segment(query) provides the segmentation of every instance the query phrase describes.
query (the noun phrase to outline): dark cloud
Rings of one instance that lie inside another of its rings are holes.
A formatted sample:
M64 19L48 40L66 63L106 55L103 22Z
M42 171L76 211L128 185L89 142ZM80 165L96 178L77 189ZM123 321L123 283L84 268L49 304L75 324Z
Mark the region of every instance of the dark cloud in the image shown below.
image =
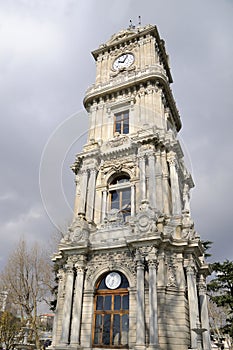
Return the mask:
M189 155L188 159L196 185L192 195L192 212L197 229L203 238L214 241L212 252L212 260L233 259L231 229L232 225L231 202L233 191L230 182L232 178L232 110L233 72L232 67L233 47L232 43L233 23L232 17L233 2L225 0L220 1L214 0L188 2L184 0L166 0L159 2L152 0L139 1L125 0L113 1L110 6L108 0L78 2L73 0L56 0L46 1L13 0L0 3L0 34L1 113L0 124L1 170L0 217L1 235L0 266L3 266L17 239L22 235L30 242L37 240L44 242L57 229L50 222L40 196L39 175L41 156L47 141L57 127L71 115L82 109L82 101L86 88L94 82L95 74L95 64L90 52L108 39L114 33L128 26L130 18L136 25L141 14L143 24L156 24L165 42L170 58L174 83L172 87L182 119L183 125L180 137ZM85 131L87 127L87 117L83 116L77 120L77 137L72 133L73 146L64 154L65 136L64 142L57 145L55 156L60 151L64 158L58 180L56 180L53 166L60 158L51 157L46 175L48 179L46 190L50 193L49 208L53 201L57 211L56 226L65 227L70 219L74 195L74 181L69 166L85 140ZM53 181L60 181L64 193L57 194L53 186Z

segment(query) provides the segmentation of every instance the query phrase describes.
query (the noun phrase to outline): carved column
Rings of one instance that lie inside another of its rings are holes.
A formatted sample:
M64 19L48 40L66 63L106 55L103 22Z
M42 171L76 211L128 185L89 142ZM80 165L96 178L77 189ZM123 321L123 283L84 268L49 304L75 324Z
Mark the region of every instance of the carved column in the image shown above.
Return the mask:
M140 188L139 190L141 195L140 197L141 201L144 201L146 198L146 173L145 160L144 156L140 156L139 159L139 163L140 181Z
M88 174L87 170L83 170L82 172L81 183L80 203L79 212L80 213L85 215L86 204L87 188Z
M199 313L198 310L198 301L197 297L196 280L196 272L194 266L190 265L186 267L187 281L188 294L189 310L190 329L191 339L191 348L196 350L197 346L197 334L192 329L196 329L197 319Z
M71 332L71 345L80 345L80 332L81 328L82 308L83 292L84 276L85 260L85 256L80 256L79 260L75 265L76 272L75 289L73 305L72 323Z
M190 200L189 187L186 183L184 186L183 193L183 201L184 205L183 210L189 213L190 213Z
M139 349L144 349L145 347L145 310L144 289L144 258L141 257L140 252L136 252L136 258L137 280L137 304L136 325L136 348Z
M133 184L131 184L131 216L135 216L135 185Z
M70 330L70 324L72 308L73 285L74 281L74 276L73 265L72 261L68 261L67 265L66 266L66 274L65 291L65 295L63 309L62 327L61 342L63 344L68 344L69 340Z
M163 191L162 189L163 195L163 210L165 214L170 214L169 194L169 190L168 177L169 177L168 170L167 160L166 155L166 151L162 151L161 155L162 173L162 179Z
M78 173L75 178L76 190L75 200L74 207L74 216L76 217L78 213L78 210L80 198L80 177Z
M57 276L58 278L58 288L57 301L55 314L53 324L52 346L56 346L57 340L58 319L58 318L61 311L61 302L62 294L64 286L64 271L61 269L60 268Z
M171 189L172 201L172 214L175 215L181 215L182 210L181 205L180 190L179 186L179 182L177 170L177 164L175 154L174 152L170 152L169 155L168 160L170 168Z
M90 171L90 175L88 183L87 203L86 212L87 212L86 216L88 221L91 222L93 221L94 202L95 198L95 192L96 176L97 170L95 169L91 169Z
M207 330L202 334L203 346L203 350L211 350L210 335L209 323L208 310L208 305L207 296L206 292L207 292L205 277L202 275L200 275L198 286L199 292L199 299L200 311L201 327Z
M150 153L148 156L149 170L149 201L151 208L156 208L156 187L155 170L155 158L154 153Z
M163 210L163 193L162 188L163 190L162 177L161 159L161 155L160 151L157 151L155 155L156 155L155 171L156 181L156 208L160 211L162 212Z
M156 256L157 251L154 247L150 253L149 253L147 258L148 262L149 272L149 349L159 349L158 336L158 315L157 294L157 265L158 267L157 258L157 254Z
M103 221L106 216L107 208L107 189L104 189L102 193L102 213L101 220Z

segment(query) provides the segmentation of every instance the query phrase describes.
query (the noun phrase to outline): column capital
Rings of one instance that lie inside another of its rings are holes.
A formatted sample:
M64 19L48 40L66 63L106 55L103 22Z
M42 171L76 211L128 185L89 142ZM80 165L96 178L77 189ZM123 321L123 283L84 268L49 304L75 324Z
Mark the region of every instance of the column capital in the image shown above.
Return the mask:
M145 161L145 154L138 154L138 156L137 157L139 161Z
M59 269L57 274L57 278L60 280L58 281L62 281L64 277L64 269L60 268Z
M86 257L85 255L81 255L78 260L74 265L74 267L77 273L78 272L84 272L86 265Z
M147 259L149 269L152 268L156 269L157 271L158 267L158 263L159 264L157 260L153 258L152 259L148 258L150 259Z
M140 248L137 248L136 250L135 259L134 259L137 265L137 267L142 266L140 265L144 265L144 261L145 259L142 253Z
M74 265L73 260L72 261L73 257L68 257L67 262L65 265L65 272L69 274L71 274L75 271L73 269Z
M177 162L176 153L172 151L170 151L167 155L167 160L170 166L176 166L177 164Z
M200 291L202 294L206 294L207 290L206 280L205 279L203 275L201 274L199 277L198 284L199 293Z
M196 275L196 269L194 265L188 265L185 267L187 274L192 275Z
M93 167L89 169L90 173L92 174L96 174L97 173L97 169L94 167Z
M78 172L82 175L87 175L88 173L88 169L84 168L80 170L82 171Z
M155 158L155 154L154 150L149 150L146 154L148 158L149 159L153 160Z
M151 247L151 249L148 253L146 259L148 263L148 266L151 267L155 267L157 270L158 264L158 258L157 254L158 250L155 246Z

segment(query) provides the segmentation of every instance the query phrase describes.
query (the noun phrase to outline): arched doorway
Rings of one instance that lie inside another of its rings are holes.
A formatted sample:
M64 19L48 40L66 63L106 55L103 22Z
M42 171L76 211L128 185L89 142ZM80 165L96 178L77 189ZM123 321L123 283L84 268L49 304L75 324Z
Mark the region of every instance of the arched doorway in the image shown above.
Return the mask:
M128 290L129 284L127 279L120 271L113 271L104 275L96 284L96 291L94 299L94 312L93 335L93 346L98 347L106 347L113 348L128 347L129 315L129 294Z

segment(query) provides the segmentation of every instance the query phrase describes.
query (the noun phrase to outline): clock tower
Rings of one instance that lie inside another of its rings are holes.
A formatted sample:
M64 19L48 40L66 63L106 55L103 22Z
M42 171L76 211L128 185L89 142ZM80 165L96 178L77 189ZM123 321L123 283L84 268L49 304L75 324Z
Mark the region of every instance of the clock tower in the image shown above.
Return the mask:
M172 77L164 42L160 37L156 26L149 25L129 28L113 35L107 42L92 52L96 65L96 82L86 91L83 104L89 115L89 127L87 141L81 153L77 155L72 168L75 175L76 191L73 222L59 245L59 252L53 257L59 267L57 305L54 323L52 349L95 349L99 348L167 350L210 349L210 344L206 289L206 277L210 272L204 260L204 250L190 214L189 197L190 189L194 186L192 178L185 166L182 149L177 137L182 124L171 89Z

